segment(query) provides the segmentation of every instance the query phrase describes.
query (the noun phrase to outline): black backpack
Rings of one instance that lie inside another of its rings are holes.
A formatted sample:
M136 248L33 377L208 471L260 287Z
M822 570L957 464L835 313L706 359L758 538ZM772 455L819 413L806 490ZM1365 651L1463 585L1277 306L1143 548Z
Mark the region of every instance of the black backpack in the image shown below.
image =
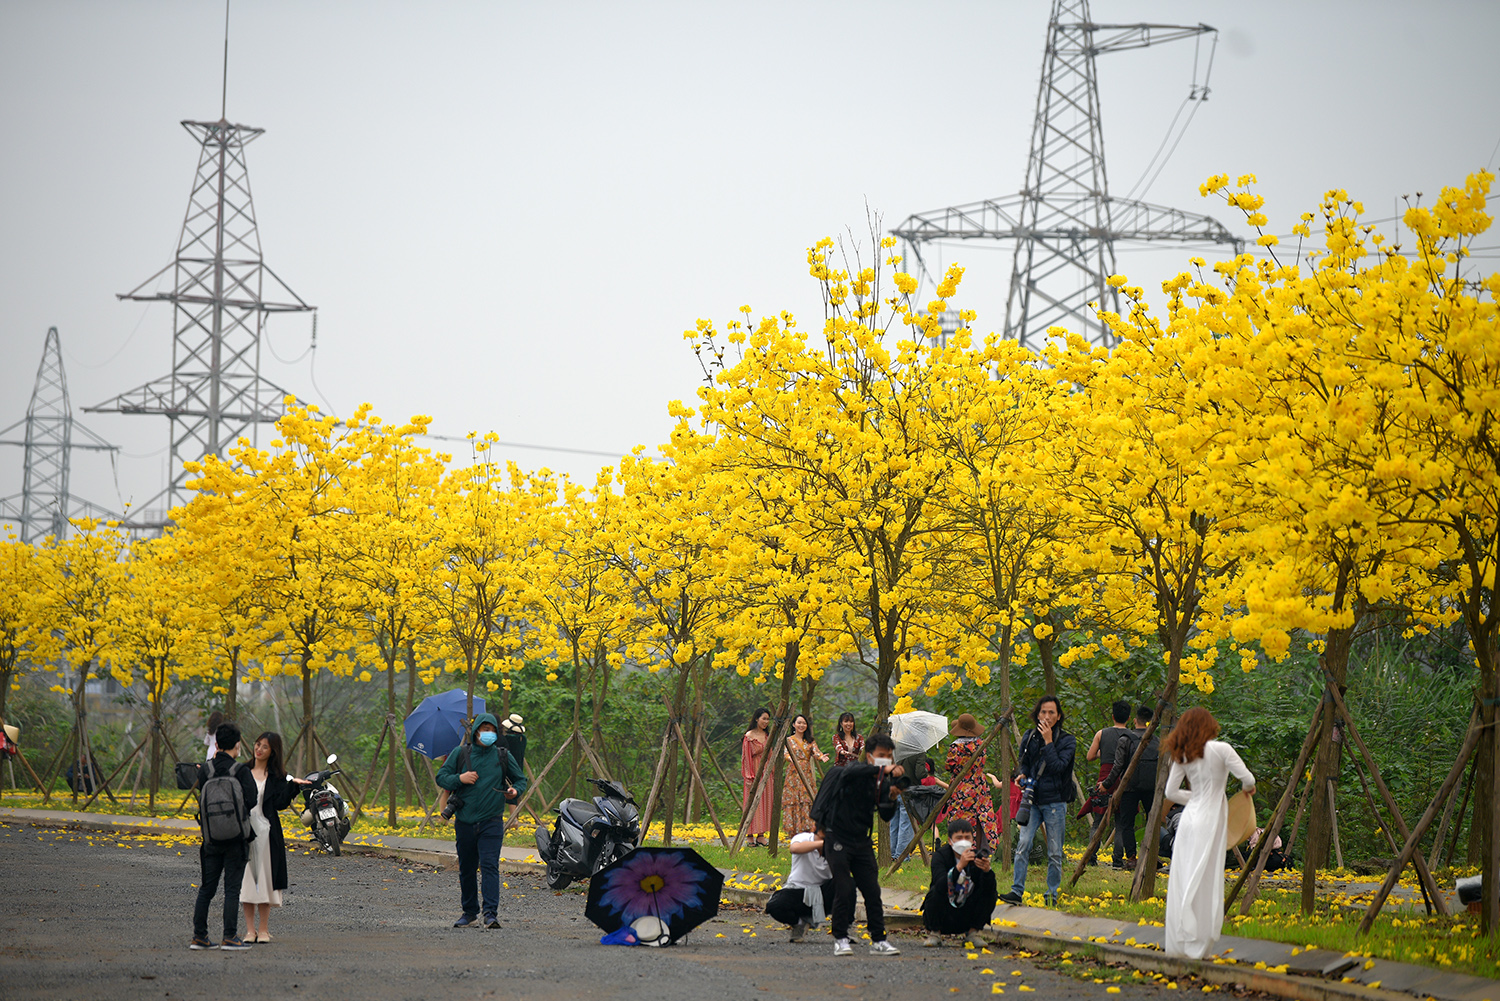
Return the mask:
M826 773L809 808L809 817L822 826L825 832L829 831L832 819L837 816L843 797L846 774L844 767L833 767Z
M253 836L249 811L238 775L244 764L237 761L225 775L215 775L211 765L206 766L207 774L201 786L199 816L200 828L204 842L222 845L241 840L250 840Z
M1154 735L1143 752L1136 771L1132 777L1128 791L1144 795L1154 795L1159 759L1159 739ZM1120 738L1129 742L1129 749L1127 757L1127 768L1130 757L1134 755L1141 739L1140 735L1144 732L1132 729Z

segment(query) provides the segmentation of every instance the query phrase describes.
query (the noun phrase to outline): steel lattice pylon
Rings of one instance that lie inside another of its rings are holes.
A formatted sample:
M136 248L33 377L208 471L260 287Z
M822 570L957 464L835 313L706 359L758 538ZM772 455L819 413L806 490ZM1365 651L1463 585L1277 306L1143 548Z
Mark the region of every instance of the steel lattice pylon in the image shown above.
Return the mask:
M173 303L173 366L171 374L84 410L165 416L170 420L170 480L166 489L149 503L139 528L160 525L165 519L164 509L188 501L183 463L211 454L221 455L241 437L252 437L255 426L279 419L287 392L260 375L260 353L267 314L315 310L297 295L263 262L244 148L265 130L221 120L180 123L200 143L200 159L174 261L119 299ZM146 291L170 271L174 279L170 292Z
M1015 249L1004 333L1037 350L1052 325L1070 326L1102 344L1108 337L1090 304L1119 312L1119 297L1106 281L1116 270L1116 241L1168 241L1233 245L1237 254L1244 245L1213 217L1109 195L1095 64L1096 55L1215 33L1209 25L1099 24L1091 22L1088 0L1053 0L1024 190L1015 195L915 214L891 231L920 263L923 246L934 241L980 239L1014 241ZM1191 97L1204 101L1208 87L1196 87Z
M48 330L26 418L0 431L0 436L24 425L23 439L0 439L0 444L17 445L25 448L22 494L0 500L0 509L16 521L22 543L33 543L50 536L60 540L66 536L71 516L104 517L110 513L70 495L70 454L75 448L112 451L116 448L74 421L69 400L58 330L54 326ZM74 441L75 430L89 441Z

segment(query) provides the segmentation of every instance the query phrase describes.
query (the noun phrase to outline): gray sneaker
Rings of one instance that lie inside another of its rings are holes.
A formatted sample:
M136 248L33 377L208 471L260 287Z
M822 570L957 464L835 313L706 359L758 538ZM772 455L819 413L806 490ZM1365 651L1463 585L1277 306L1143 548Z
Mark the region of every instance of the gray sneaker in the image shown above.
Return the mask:
M942 936L937 933L929 933L926 937L923 943L923 947L928 948L937 948L942 946Z
M794 943L803 941L805 933L808 927L807 923L799 921L791 926L790 932L789 941Z
M888 940L882 940L877 942L872 942L869 951L869 955L876 955L893 956L900 955L900 950Z
M834 956L849 956L853 954L852 946L848 938L835 940L833 952Z

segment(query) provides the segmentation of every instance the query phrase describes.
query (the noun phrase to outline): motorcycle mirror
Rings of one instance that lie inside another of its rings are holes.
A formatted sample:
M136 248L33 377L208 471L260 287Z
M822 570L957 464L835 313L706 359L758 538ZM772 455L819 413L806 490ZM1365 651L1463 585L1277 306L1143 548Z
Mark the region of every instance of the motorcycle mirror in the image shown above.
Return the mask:
M328 764L333 765L337 760L337 754L330 754L326 759Z

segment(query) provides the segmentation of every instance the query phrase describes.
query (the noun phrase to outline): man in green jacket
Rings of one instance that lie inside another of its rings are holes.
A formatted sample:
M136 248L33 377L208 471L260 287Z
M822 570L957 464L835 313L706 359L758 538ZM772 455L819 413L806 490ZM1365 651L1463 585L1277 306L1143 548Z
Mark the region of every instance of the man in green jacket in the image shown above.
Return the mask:
M513 798L528 785L522 768L512 760L500 738L496 717L484 712L474 719L469 742L450 752L436 778L437 784L462 799L454 820L463 913L454 927L472 927L481 923L476 870L482 871L483 926L498 930L499 858L504 836L504 814L507 798Z

